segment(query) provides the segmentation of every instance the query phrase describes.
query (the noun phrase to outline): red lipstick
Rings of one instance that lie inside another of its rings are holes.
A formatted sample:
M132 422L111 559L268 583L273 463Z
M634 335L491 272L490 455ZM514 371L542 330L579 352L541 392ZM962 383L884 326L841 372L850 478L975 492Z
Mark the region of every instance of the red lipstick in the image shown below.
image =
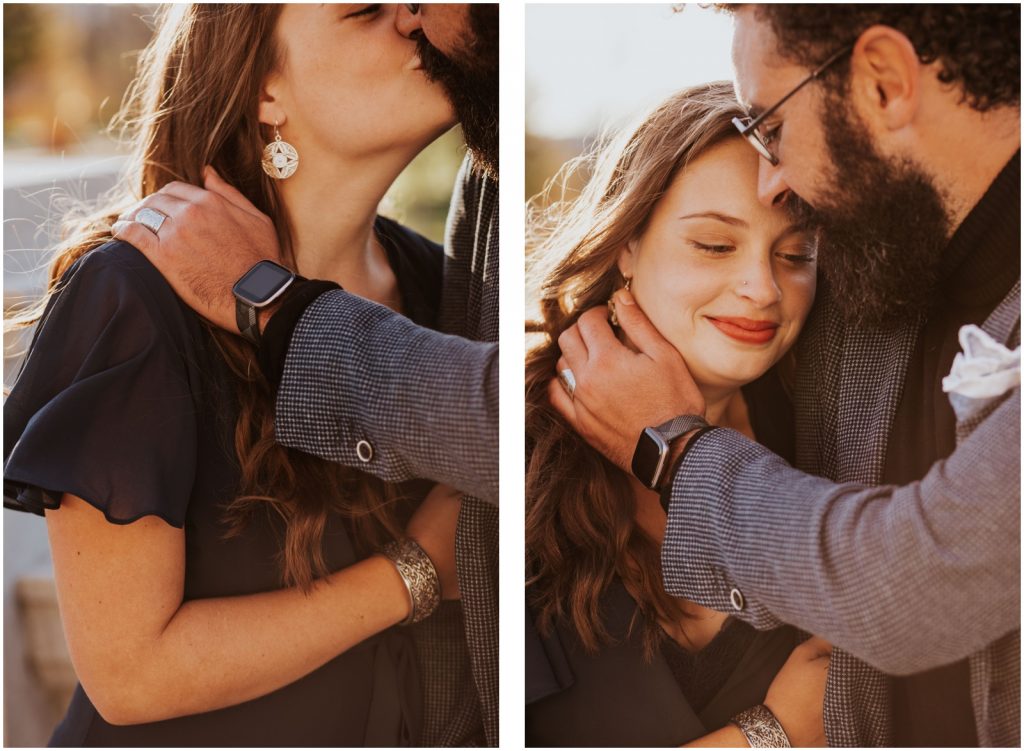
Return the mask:
M759 321L738 317L709 317L708 320L725 334L739 341L750 344L763 344L772 341L780 324L770 321Z

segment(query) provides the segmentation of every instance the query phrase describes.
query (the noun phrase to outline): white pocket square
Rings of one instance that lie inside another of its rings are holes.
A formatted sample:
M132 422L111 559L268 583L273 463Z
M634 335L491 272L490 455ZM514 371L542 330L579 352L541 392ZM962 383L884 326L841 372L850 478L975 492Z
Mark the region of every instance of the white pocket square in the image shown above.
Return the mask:
M958 331L962 351L955 356L950 373L943 380L942 385L945 392L973 399L990 398L1005 393L1020 384L1021 350L1019 346L1012 351L991 337L976 325L965 325Z

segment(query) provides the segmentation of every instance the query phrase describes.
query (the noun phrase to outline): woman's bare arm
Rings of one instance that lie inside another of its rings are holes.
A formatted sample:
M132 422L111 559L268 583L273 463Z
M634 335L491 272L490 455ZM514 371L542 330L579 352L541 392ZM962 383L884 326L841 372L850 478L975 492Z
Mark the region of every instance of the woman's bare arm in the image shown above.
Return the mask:
M793 747L824 747L827 743L823 716L825 690L832 649L831 644L817 637L812 637L796 647L769 687L763 704L773 713L787 735ZM684 747L745 747L749 745L746 738L736 725L729 724L687 744Z
M60 508L46 514L61 613L73 663L82 685L103 718L114 725L156 721L225 707L259 697L295 681L365 639L405 619L410 606L406 587L391 562L380 556L371 557L325 578L306 596L295 588L250 595L183 601L185 560L184 531L151 516L123 526L106 521L103 513L76 496L64 495Z

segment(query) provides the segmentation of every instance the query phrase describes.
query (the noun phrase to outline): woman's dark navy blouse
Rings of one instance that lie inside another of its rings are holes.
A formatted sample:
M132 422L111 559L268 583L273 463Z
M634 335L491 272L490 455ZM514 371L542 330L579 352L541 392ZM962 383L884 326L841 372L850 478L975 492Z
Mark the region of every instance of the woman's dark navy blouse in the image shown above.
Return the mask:
M617 576L599 600L603 622L613 641L593 654L586 652L572 624L561 620L551 634L539 635L528 610L526 648L526 746L531 747L643 747L680 746L725 726L736 713L762 702L770 684L803 636L788 625L763 633L730 619L711 643L695 655L686 654L673 643L664 645L651 660L645 659L642 643L643 622L635 622L637 605ZM777 372L773 370L743 388L753 429L759 441L790 462L795 450L792 408Z
M183 304L158 272L133 246L115 240L85 255L67 273L40 322L24 366L4 407L4 506L37 513L57 507L64 492L77 495L104 512L110 523L128 524L144 516L156 516L186 532L185 600L250 594L281 588L278 553L284 529L274 515L257 516L239 536L226 538L222 509L236 494L240 475L231 440L238 409L227 367L198 316ZM102 719L80 685L50 743L57 746L319 746L408 745L416 742L422 710L418 671L407 633L394 628L367 640L299 680L263 697L224 709L152 723L115 727ZM443 263L441 247L381 217L374 226L398 280L405 314L421 325L434 326L439 305ZM324 537L325 558L331 571L351 565L360 558L341 518L330 518Z

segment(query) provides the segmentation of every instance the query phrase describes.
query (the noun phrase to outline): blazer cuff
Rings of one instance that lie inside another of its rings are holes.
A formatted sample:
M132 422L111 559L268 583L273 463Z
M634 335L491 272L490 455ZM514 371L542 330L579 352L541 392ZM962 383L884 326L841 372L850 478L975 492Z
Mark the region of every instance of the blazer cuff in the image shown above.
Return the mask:
M683 461L687 455L701 437L714 430L719 426L710 425L696 431L694 435L687 443L680 454L676 459L670 469L669 478L663 485L660 497L661 506L667 515L669 506L672 494L672 488Z
M272 394L276 395L283 373L286 356L295 328L308 306L321 295L329 291L341 289L340 285L333 282L317 280L304 280L298 284L296 288L285 296L285 300L269 320L263 334L258 352L258 364L271 389Z

